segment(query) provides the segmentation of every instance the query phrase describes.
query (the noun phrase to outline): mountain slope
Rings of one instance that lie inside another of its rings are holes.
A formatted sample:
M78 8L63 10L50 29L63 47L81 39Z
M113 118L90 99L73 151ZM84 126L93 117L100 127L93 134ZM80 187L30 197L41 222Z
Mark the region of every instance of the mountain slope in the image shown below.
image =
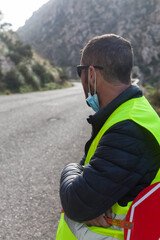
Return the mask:
M154 81L158 81L160 74L159 62L160 60L160 0L80 0L51 0L43 6L26 22L25 26L19 29L18 32L21 38L28 43L32 44L38 53L54 62L54 63L64 67L65 66L71 75L75 75L73 66L79 63L80 57L80 50L92 36L108 33L113 33L118 34L130 40L133 46L135 54L135 59L134 76L146 81L154 79Z

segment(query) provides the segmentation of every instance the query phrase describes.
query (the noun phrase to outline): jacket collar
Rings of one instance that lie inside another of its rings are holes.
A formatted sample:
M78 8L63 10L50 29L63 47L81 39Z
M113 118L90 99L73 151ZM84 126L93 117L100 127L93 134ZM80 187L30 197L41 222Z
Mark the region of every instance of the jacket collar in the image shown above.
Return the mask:
M130 99L140 97L142 96L142 90L136 85L132 85L124 91L116 98L111 102L103 108L98 111L98 112L93 115L92 116L91 114L87 120L90 124L92 124L93 129L92 130L92 137L94 137L98 132L108 118L112 113L115 110L122 104Z

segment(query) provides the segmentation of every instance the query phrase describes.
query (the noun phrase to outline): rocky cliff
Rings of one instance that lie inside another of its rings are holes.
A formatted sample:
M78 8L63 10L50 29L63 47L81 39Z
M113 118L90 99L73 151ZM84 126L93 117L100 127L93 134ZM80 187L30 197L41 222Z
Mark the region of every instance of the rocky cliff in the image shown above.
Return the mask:
M159 81L160 75L160 0L78 0L51 0L43 6L26 22L25 26L19 29L18 32L21 38L28 43L32 44L38 53L54 62L56 64L67 68L71 75L75 74L73 66L79 63L80 55L80 50L89 39L96 35L99 35L107 33L113 33L118 34L130 40L134 49L135 57L134 77L138 77L143 81Z

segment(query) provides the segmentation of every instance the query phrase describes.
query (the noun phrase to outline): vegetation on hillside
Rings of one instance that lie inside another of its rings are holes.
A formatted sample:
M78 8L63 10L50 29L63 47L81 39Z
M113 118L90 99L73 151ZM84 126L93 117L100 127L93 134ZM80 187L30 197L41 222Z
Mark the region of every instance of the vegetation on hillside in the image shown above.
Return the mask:
M0 11L0 93L16 93L20 92L20 93L32 91L45 90L65 87L70 85L68 81L68 75L62 68L53 66L49 61L41 58L34 52L29 44L25 44L21 41L16 33L10 30L9 31L10 24L6 23L1 23L2 15Z
M160 78L159 76L159 80L158 82L158 78L156 84L154 83L153 85L149 84L147 84L142 87L143 89L144 94L148 100L151 104L158 114L160 117Z

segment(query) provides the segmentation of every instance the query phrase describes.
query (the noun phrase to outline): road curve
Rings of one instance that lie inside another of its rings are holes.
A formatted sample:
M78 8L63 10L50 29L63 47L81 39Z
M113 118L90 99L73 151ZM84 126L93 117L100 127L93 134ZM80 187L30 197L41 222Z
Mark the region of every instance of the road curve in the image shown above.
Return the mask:
M85 103L83 91L80 83L75 83L75 86L71 88L52 91L40 92L24 94L18 94L7 96L0 96L0 204L0 240L55 240L56 232L60 215L59 186L59 180L61 171L66 164L70 162L79 162L83 154L84 144L89 137L91 130L86 120L89 114L93 114L92 110L87 107Z

